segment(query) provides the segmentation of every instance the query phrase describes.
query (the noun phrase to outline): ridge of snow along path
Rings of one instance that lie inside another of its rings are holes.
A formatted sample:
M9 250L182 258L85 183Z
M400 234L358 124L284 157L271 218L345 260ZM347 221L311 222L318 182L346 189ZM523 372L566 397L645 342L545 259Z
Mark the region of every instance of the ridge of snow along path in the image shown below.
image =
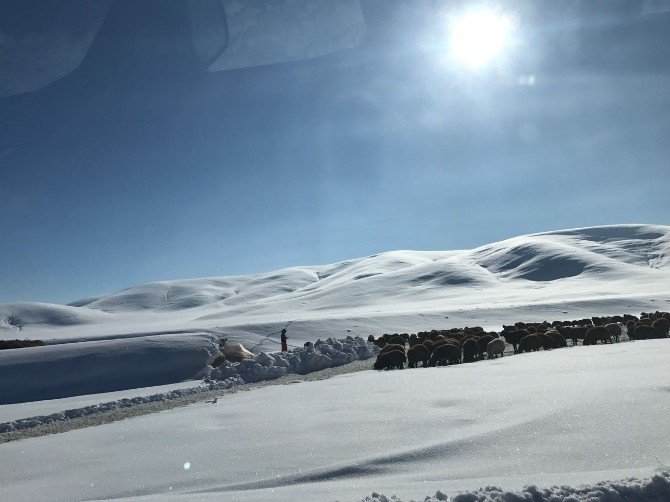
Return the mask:
M362 371L319 381L268 387L226 395L214 403L199 402L190 406L60 434L0 444L0 497L5 500L142 498L149 501L168 494L171 500L360 500L370 493L391 493L403 500L440 490L449 497L482 486L500 486L517 491L530 484L541 486L589 484L632 477L650 478L659 466L670 465L670 432L666 418L670 403L670 340L660 339L599 346L580 346L454 366L398 371ZM602 502L620 501L615 496Z

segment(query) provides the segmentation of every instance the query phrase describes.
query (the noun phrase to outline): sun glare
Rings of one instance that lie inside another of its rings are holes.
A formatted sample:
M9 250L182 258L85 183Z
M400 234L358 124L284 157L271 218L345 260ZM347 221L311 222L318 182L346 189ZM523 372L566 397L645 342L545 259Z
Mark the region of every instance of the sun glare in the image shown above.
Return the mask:
M452 58L461 64L475 70L486 67L502 53L508 44L513 25L513 21L511 17L503 14L499 14L491 10L477 10L468 12L452 18L450 25L450 54Z

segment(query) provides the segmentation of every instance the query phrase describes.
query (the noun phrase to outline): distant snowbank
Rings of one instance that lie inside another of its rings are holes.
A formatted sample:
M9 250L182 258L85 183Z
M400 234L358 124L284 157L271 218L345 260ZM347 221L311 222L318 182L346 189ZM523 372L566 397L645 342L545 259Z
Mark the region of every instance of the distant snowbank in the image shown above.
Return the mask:
M227 362L212 371L205 380L209 382L219 382L231 379L239 379L245 383L249 383L278 378L290 373L306 374L324 369L343 365L358 360L365 360L376 356L379 352L379 348L359 337L348 336L344 339L337 339L329 338L324 341L318 340L311 346L303 348L296 348L289 351L269 354L262 352L252 358L236 363Z
M448 501L455 502L667 502L670 498L670 473L664 471L648 479L641 480L634 478L613 482L608 481L600 482L594 485L586 485L575 488L568 486L545 488L541 489L531 485L520 491L507 491L497 487L488 487L470 492L462 493L450 498L439 490L434 496L425 498L424 502ZM402 502L400 498L373 493L372 496L366 497L362 502Z
M208 333L195 333L186 335L165 335L118 340L84 342L0 351L0 404L8 404L52 399L168 384L202 378L206 367L218 353L218 338Z
M365 360L376 356L379 351L378 347L358 337L349 337L339 340L330 338L324 341L318 340L311 347L294 349L285 353L261 353L239 363L227 363L213 370L205 379L207 384L144 396L116 400L63 411L50 414L14 420L0 424L0 433L22 430L42 425L65 421L75 418L127 408L141 404L172 400L216 390L228 389L237 385L275 379L290 373L306 374L343 365L358 360Z

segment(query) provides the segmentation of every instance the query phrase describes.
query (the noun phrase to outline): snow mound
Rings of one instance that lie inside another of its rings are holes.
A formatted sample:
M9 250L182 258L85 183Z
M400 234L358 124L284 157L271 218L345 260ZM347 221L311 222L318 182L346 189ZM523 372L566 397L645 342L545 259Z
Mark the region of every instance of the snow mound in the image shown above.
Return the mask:
M211 334L194 333L187 335L165 335L118 340L73 343L0 351L0 404L8 404L59 398L175 383L200 377L209 363L218 355L218 339Z
M626 480L614 482L607 481L591 485L586 485L575 488L568 486L545 488L540 489L533 485L525 487L522 491L507 491L497 487L487 487L471 492L462 493L450 498L445 493L438 491L434 496L425 498L424 502L448 501L455 502L626 502L665 502L670 500L670 473L665 470L647 479L630 478ZM365 498L362 502L403 502L398 498L375 493Z
M275 379L290 373L304 374L343 365L358 360L365 360L376 356L379 352L379 347L360 338L348 336L344 339L337 340L329 338L324 341L318 340L313 344L307 347L293 349L287 352L278 352L270 354L262 352L249 359L236 363L226 362L209 373L206 382L227 381L231 379L239 380L245 383L253 383L265 380Z

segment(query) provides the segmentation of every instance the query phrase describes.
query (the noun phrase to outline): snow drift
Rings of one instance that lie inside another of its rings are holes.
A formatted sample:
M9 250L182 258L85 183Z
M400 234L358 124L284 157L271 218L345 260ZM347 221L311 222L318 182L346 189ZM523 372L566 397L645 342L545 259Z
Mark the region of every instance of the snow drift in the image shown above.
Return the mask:
M540 488L533 486L524 487L521 491L507 491L497 487L488 487L477 490L456 495L451 498L441 491L436 492L434 496L425 497L424 502L438 502L442 501L461 502L630 502L667 502L670 498L670 472L662 471L648 479L631 478L616 482L600 482L594 485L588 485L575 488L568 486L545 488ZM403 502L400 498L394 496L390 497L373 492L372 496L367 497L361 502Z
M212 371L206 378L207 382L225 381L229 379L238 379L245 383L251 383L278 378L290 373L306 374L324 369L343 365L358 360L365 360L376 356L379 352L379 348L359 337L350 337L340 340L329 338L324 341L318 340L308 347L293 349L287 352L278 352L270 354L263 352L249 359L236 363L226 362Z
M218 353L218 338L201 332L187 335L167 335L126 339L62 344L39 347L0 351L0 404L4 404L33 401L151 386L202 378L207 365Z

